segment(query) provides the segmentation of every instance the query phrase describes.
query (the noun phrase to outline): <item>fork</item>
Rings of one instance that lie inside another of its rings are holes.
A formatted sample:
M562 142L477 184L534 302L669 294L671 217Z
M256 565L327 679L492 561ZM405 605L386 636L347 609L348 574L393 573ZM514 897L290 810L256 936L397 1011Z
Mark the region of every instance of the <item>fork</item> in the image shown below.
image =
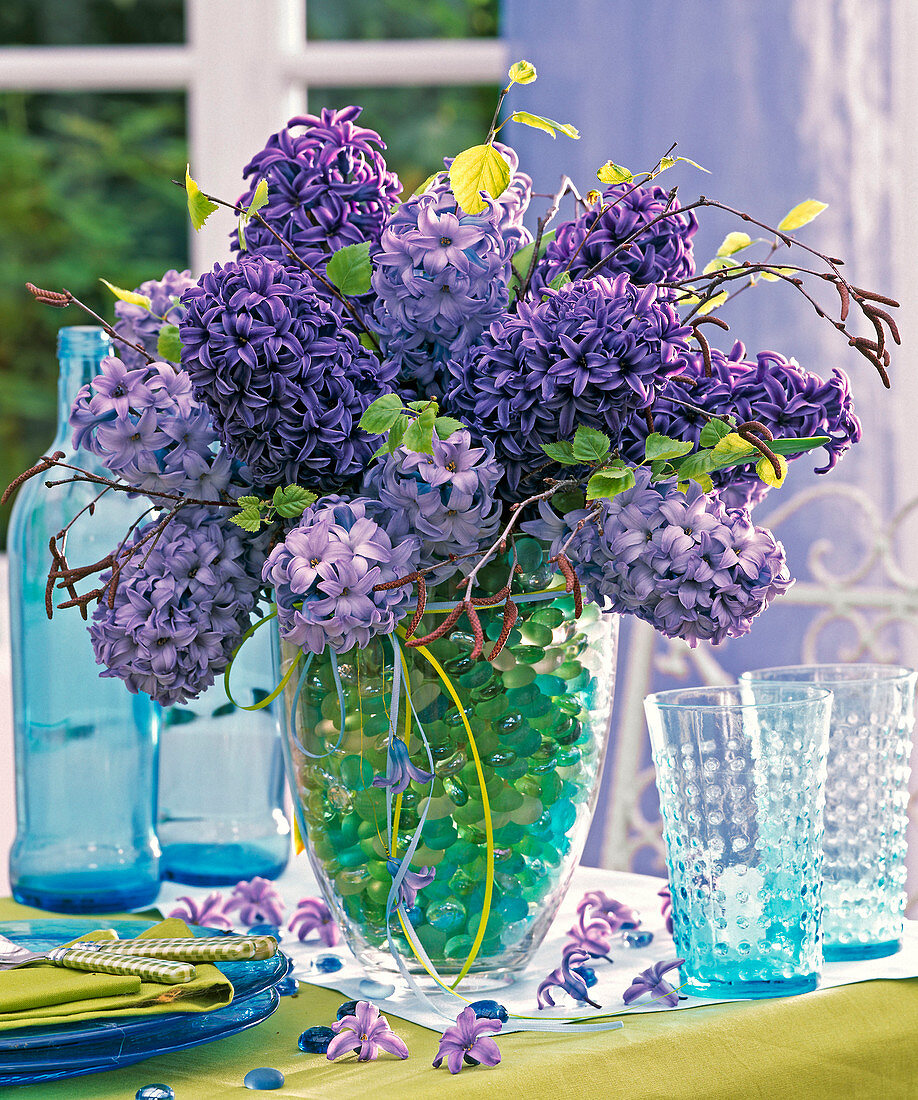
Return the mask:
M189 963L171 962L159 959L124 955L105 950L110 944L89 949L83 945L79 947L60 947L47 952L33 952L0 935L0 972L28 966L38 962L48 962L56 966L80 971L137 976L145 980L163 984L186 984L195 976L195 967Z

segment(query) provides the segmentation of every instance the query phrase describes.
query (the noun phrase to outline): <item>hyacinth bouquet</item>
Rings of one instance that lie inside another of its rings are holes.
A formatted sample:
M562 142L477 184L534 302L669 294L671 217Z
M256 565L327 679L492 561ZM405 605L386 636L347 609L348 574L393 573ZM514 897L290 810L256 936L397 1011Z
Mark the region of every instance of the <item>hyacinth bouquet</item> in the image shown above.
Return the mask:
M403 198L378 134L360 125L357 106L294 119L245 165L246 190L236 203L204 193L189 173L184 183L195 227L222 207L234 211L233 259L196 278L176 271L116 296L115 351L72 407L75 442L104 462L110 478L67 467L66 477L148 497L153 508L99 563L68 563L63 532L53 545L47 605L93 608L88 630L103 673L170 706L208 689L255 627L276 619L289 765L299 822L330 905L355 952L384 966L389 952L404 971L459 975L521 966L548 927L582 847L595 795L612 695L616 615L634 614L668 637L717 643L740 634L791 582L780 542L751 518L751 508L785 478L788 460L822 446L827 473L861 434L844 372L819 375L771 350L749 355L721 316L735 294L764 282L786 282L888 381L889 342L899 342L889 299L849 283L839 261L802 243L794 234L824 207L807 199L774 227L707 197L683 203L658 180L682 158L671 149L642 174L608 161L597 172L604 189L581 194L568 178L527 228L532 185L512 148L496 137L512 122L577 139L575 127L518 110L499 123L504 97L536 78L531 64L514 64L485 142L450 159L414 194ZM709 209L736 214L738 224L705 267L692 248L700 214ZM50 306L80 305L69 292L29 289ZM14 483L62 465L60 454L47 456Z

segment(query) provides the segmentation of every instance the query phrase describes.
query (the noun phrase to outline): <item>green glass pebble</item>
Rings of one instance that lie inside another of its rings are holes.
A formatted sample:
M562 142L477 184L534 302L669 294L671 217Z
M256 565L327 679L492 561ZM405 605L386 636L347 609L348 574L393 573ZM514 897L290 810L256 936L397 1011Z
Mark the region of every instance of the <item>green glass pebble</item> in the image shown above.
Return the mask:
M504 691L501 681L495 677L482 686L471 690L470 695L471 702L478 704L501 697ZM479 709L476 705L476 713L480 713Z
M495 685L498 689L498 693L492 697L479 702L475 709L475 715L487 721L491 721L500 717L508 710L508 702L501 686Z
M457 867L470 864L477 857L479 850L479 845L471 842L463 838L454 846L450 853L451 860Z
M417 934L428 954L435 956L443 956L449 933L425 923L415 927Z
M503 628L502 617L494 617L485 624L483 622L484 634L492 641L497 639L501 633ZM513 628L508 637L506 645L511 646L521 643L521 634L517 628Z
M532 645L519 645L510 648L510 652L514 655L519 663L529 665L534 664L544 659L545 653L543 647Z
M530 616L530 622L544 625L552 629L556 628L564 621L564 617L559 609L555 607L541 607Z
M465 752L461 749L454 751L449 757L435 763L435 774L442 778L452 776L460 772L467 762L467 758Z
M342 781L352 790L359 791L370 787L375 774L373 768L366 759L362 760L358 755L350 755L344 757L341 761L339 770Z
M529 684L533 682L536 675L533 669L526 665L517 665L502 674L504 686L508 689L518 688Z
M473 941L473 937L466 935L460 935L449 938L446 942L443 950L446 957L458 959L467 957L471 949Z
M529 909L529 905L526 899L519 895L503 898L498 905L498 909L505 921L512 922L522 919L528 915Z
M340 720L341 712L341 705L337 693L332 693L326 695L323 699L320 708L320 713L322 717L328 721L334 722L337 729L337 724Z
M579 675L583 671L583 667L578 660L566 660L557 667L555 674L565 680L572 680Z
M419 898L428 909L434 903L444 900L450 897L452 893L449 881L451 874L450 864L438 870L438 876L419 894Z
M451 644L457 648L466 651L470 651L474 648L475 642L473 634L462 631L454 631L448 635L448 639Z
M538 688L532 685L531 680L529 684L519 685L508 690L507 695L508 702L512 707L517 708L536 702L539 698L540 694Z
M463 712L467 720L474 716L474 706L470 704L464 707L461 713L457 707L452 707L447 713L444 718L446 725L454 730L465 730L465 725L463 718Z
M366 893L369 900L380 906L385 906L391 887L391 875L388 882L378 881L371 881L366 887Z
M519 712L511 711L498 720L495 724L498 734L509 734L514 732L519 729L523 721L522 715Z
M428 924L447 933L456 931L465 925L466 918L466 910L461 902L453 898L448 898L427 908L425 916Z
M453 777L449 777L444 782L444 790L448 798L453 805L457 807L463 806L468 802L469 796L469 792L461 781Z
M549 627L531 619L519 625L520 634L525 642L531 645L536 646L543 650L547 646L553 641L553 630Z
M462 686L470 690L475 688L479 688L490 682L494 677L494 672L490 665L485 661L475 661L469 671L462 675L460 681Z
M511 746L520 758L528 758L541 747L542 741L542 735L528 726L512 741Z
M336 877L336 885L339 892L344 895L356 894L362 891L371 880L365 866L352 866L351 868L342 870ZM363 859L363 854L359 853L360 858Z
M525 796L522 803L511 815L511 820L518 825L532 825L541 815L544 811L544 805L540 799L523 791ZM517 788L522 790L523 784L522 779Z
M370 860L367 864L367 870L370 878L378 881L391 882L392 876L388 870L385 862L381 860Z
M495 843L499 843L502 847L514 845L526 835L526 829L523 825L512 822L495 831L494 835L495 839Z
M524 796L512 786L505 786L501 791L497 793L491 801L491 810L499 813L512 811L519 807L524 801Z
M469 656L464 654L447 660L443 667L448 674L452 677L460 677L474 667L477 662Z
M575 767L581 763L583 754L579 748L571 747L558 754L556 761L558 768L564 768Z
M517 557L517 561L524 573L531 573L542 567L545 555L542 544L531 538L522 538L516 540L515 548Z
M485 758L485 762L490 766L499 769L512 764L517 760L517 754L509 749L498 749Z
M535 678L535 684L543 695L551 697L559 696L565 693L568 689L566 682L560 676L541 674Z
M456 808L454 815L454 819L461 825L470 825L483 827L484 817L484 810L482 802L475 800L470 800L467 804Z

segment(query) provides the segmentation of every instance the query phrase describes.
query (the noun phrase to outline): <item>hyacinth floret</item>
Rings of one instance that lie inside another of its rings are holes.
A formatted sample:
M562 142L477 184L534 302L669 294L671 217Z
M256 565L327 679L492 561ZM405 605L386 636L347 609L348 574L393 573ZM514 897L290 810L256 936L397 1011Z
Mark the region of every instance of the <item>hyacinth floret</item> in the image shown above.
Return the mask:
M221 516L202 508L186 508L173 518L150 550L150 541L138 548L122 567L112 609L104 599L95 612L89 629L97 662L106 666L101 676L121 678L132 693L145 692L164 706L187 702L205 690L226 667L249 625L260 584L260 553L251 540ZM148 523L137 530L132 546L153 526Z
M209 407L219 436L228 450L246 465L255 484L309 484L332 489L362 471L379 441L358 428L360 417L371 402L390 390L394 369L387 369L366 349L305 273L289 270L270 259L255 256L222 266L217 264L182 298L187 310L180 327L184 365L193 380L195 395Z
M381 518L377 502L363 498L345 499L331 496L306 509L299 522L271 552L264 566L263 580L274 588L281 634L287 640L317 655L327 646L339 654L359 645L364 648L375 635L392 633L412 595L410 585L375 592L375 586L401 577L415 569L420 548L416 537L393 539L373 516Z
M146 281L136 288L136 292L151 298L150 308L120 300L116 301L114 308L117 320L113 330L123 339L142 346L152 357L159 357L157 347L160 330L164 323L177 325L183 312L182 307L176 301L195 281L188 269L181 272L171 269L164 273L161 279ZM129 368L138 368L146 365L146 359L138 352L124 343L118 343L118 355Z
M79 391L71 411L70 422L74 430L73 445L95 454L112 473L141 490L186 494L201 499L216 499L226 491L240 492L246 481L244 473L219 444L208 409L193 398L191 379L184 370L164 361L131 368L113 355L102 360L99 374Z
M660 299L654 286L638 287L622 274L612 281L603 277L567 284L538 303L521 301L517 312L494 323L476 346L448 363L452 381L446 398L449 409L471 427L473 439L494 439L497 459L505 468L504 490L516 490L523 475L546 460L540 444L571 438L580 423L608 434L615 445L624 423L631 414L650 406L668 374L680 368L688 334L670 302Z
M296 253L315 269L323 269L332 252L347 245L378 240L383 224L402 189L397 176L388 170L382 154L385 144L376 132L356 123L363 108L350 105L339 110L323 109L319 115L298 116L290 120L285 128L272 135L243 171L250 184L238 204L249 205L262 178L268 182L268 204L259 211L271 227L291 245ZM287 251L264 226L252 219L245 230L248 253L287 263ZM238 235L232 234L232 246L238 250Z
M782 546L767 529L754 526L746 509L728 510L715 492L706 493L693 481L684 493L672 483L651 484L651 471L645 467L635 470L635 485L610 501L602 500L597 522L590 520L577 532L566 550L588 598L612 611L642 618L667 637L681 637L693 647L701 640L717 643L747 634L755 617L791 584ZM585 509L566 513L562 530L551 545L556 554L581 519L591 514ZM533 534L556 526L542 521L523 525Z
M449 562L449 556L468 554L496 536L501 520L501 503L495 496L495 488L501 473L489 442L474 448L468 431L460 428L445 440L433 437L433 455L408 450L402 446L369 467L363 482L362 494L378 500L392 515L386 525L391 537L416 536L420 543L420 567L443 563L434 572L433 583L444 580L468 562Z
M486 198L483 212L471 216L460 209L449 190L440 193L429 190L397 206L385 226L378 246L370 250L374 266L372 286L380 301L374 315L384 354L401 370L402 375L428 385L442 374L442 365L451 353L459 353L474 343L484 329L507 309L512 242L503 240L500 229L501 210L495 201Z
M658 185L615 184L603 193L601 202L576 219L560 226L554 239L550 241L534 275L532 286L537 293L565 270L575 281L609 257L596 272L611 279L624 272L637 284L661 283L693 276L695 271L692 239L699 225L692 211L681 211L677 200L672 203L670 215L646 229L627 248L610 255L619 246L666 210L670 194ZM603 205L608 208L600 215Z
M827 461L815 471L820 474L828 473L851 446L861 439L861 424L853 409L849 379L844 372L836 367L828 380L803 368L795 361L772 351L761 351L754 361L746 361L744 344L736 342L728 355L711 348L711 376L706 378L702 355L687 355L678 376L667 380L653 411L655 431L697 444L708 418L676 401L684 402L718 415L733 414L739 422L755 419L764 424L776 436L807 437L827 434ZM754 463L713 472L712 481L730 507L750 507L762 499L769 489L755 473ZM621 442L624 456L638 462L643 456L647 427L635 417L629 424ZM799 458L800 454L787 456L789 461Z

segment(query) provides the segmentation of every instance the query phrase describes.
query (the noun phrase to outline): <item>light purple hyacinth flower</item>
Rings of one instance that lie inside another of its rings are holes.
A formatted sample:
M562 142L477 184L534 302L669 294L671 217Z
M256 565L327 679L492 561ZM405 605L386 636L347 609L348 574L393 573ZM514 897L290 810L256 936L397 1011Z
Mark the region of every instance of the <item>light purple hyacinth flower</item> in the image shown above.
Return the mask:
M502 1060L496 1043L490 1036L502 1030L502 1022L498 1019L476 1017L475 1009L470 1006L460 1012L454 1025L445 1029L433 1064L434 1068L439 1068L445 1058L449 1072L453 1074L459 1073L465 1064L495 1066Z
M577 912L582 924L585 918L591 918L600 917L607 922L612 931L637 928L641 924L640 916L637 910L608 896L603 891L591 891L584 895L577 907Z
M214 891L206 896L203 900L198 901L188 896L180 896L177 900L183 904L170 911L166 916L178 918L189 924L218 928L227 931L232 931L233 925L225 911L226 902L222 894L218 891Z
M359 1061L377 1060L380 1048L403 1059L407 1059L409 1053L406 1044L390 1028L386 1017L381 1015L375 1005L365 1001L358 1001L353 1015L348 1015L332 1023L332 1029L337 1033L328 1046L326 1057L331 1061L343 1054L357 1050Z
M663 975L682 966L685 961L683 957L668 962L661 961L646 969L636 976L623 995L624 1002L629 1005L640 997L648 993L671 1007L677 1006L679 1000L678 993L669 982L664 979Z
M288 929L296 933L301 942L312 932L317 932L321 941L328 947L335 947L340 942L340 932L326 903L321 899L313 897L301 899L288 925Z
M671 888L667 886L658 891L658 896L662 899L661 904L661 913L665 921L665 926L668 933L672 936L674 931L673 914L673 908Z
M436 868L431 866L425 866L416 872L408 870L400 884L399 901L406 909L411 907L415 904L417 892L430 884L436 876ZM389 858L386 865L394 880L402 865L402 860Z
M612 947L611 936L616 930L601 916L591 921L585 920L585 913L581 913L577 924L569 930L567 934L572 940L574 945L588 953L591 957L611 959L610 954Z
M371 786L378 788L390 788L393 794L401 794L406 790L411 780L420 783L429 783L433 778L433 773L423 770L411 761L405 742L396 735L392 737L388 752L386 776L375 776Z
M564 949L561 965L550 973L540 984L537 991L537 1003L540 1010L546 1007L555 1007L555 1002L550 991L556 987L566 992L576 1000L584 1002L598 1009L602 1007L589 997L587 977L580 971L591 957L589 953L575 944L568 944Z
M237 883L226 906L227 911L239 910L240 921L247 925L266 923L279 926L283 922L284 904L278 892L269 880L257 876L249 880L244 880Z

